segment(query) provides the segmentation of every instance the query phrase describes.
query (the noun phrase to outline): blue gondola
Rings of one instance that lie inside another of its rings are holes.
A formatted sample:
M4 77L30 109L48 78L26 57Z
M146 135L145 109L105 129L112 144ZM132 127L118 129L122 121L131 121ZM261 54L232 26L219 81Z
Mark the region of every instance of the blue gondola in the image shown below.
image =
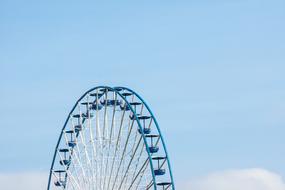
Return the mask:
M154 170L154 174L160 176L160 175L164 175L165 173L165 169L162 168L162 167L164 164L166 160L166 157L159 156L157 157L152 157L152 160L157 160L157 168L159 168ZM162 160L162 163L159 162Z
M154 134L151 134L149 135L144 136L148 138L153 138L160 137L160 135Z
M169 186L173 184L170 182L160 182L156 184L158 185L156 186L161 186L163 190L168 189Z
M136 118L134 113L133 115L132 113L130 116L129 114L129 118L132 120L135 120ZM136 114L138 116L140 115L138 114Z
M90 96L99 97L100 97L105 93L98 93L94 92L96 93L90 93Z
M90 105L94 104L94 102L81 102L82 105Z
M82 117L85 118L85 119L90 117L91 118L94 116L91 112L90 115L88 111L87 113L82 113Z
M92 104L91 109L94 110L100 110L104 107L100 104Z
M56 170L53 172L58 173L58 179L60 179L56 181L53 183L57 186L61 186L65 188L66 184L66 181L64 180L62 180L61 175L61 173L65 173L67 171L63 170Z
M61 188L61 186L65 188L66 184L66 182L62 180L59 180L54 183L55 185L56 186L60 186Z
M67 172L64 170L55 170L52 172L59 173L59 175L62 173Z
M122 110L129 111L130 109L130 107L126 104L124 105L120 105L120 109Z
M107 99L107 101L105 98L103 101L102 99L100 103L102 104L100 105L106 106L104 105L109 106L116 106L114 105L118 106L121 105L121 101L119 100L111 100Z
M155 169L154 172L155 175L164 175L165 173L165 169Z
M143 104L140 102L131 102L130 105L137 106Z
M150 146L149 148L149 152L152 153L157 153L159 149L159 147L157 146Z
M75 118L80 118L81 117L80 114L76 114L71 117Z
M72 130L68 130L66 131L65 132L65 133L72 134L75 132Z
M60 160L60 164L63 165L67 166L70 165L71 161L70 163L70 160L64 159L65 160Z
M158 160L156 161L164 160L167 158L163 156L158 156L156 157L152 157L152 160Z
M151 133L151 129L149 128L143 128L143 133L146 134L150 134ZM141 135L142 133L142 131L139 127L138 131Z
M159 186L164 186L171 185L173 183L169 182L160 182L156 184Z
M117 91L122 91L123 89L119 87L118 87L113 88Z
M69 152L69 149L59 149L59 152L65 152L63 153ZM59 171L59 170L58 169L58 171Z
M138 119L142 120L146 120L151 118L151 116L138 116Z
M108 92L113 91L113 89L102 88L101 90L100 88L100 91L105 93Z
M72 140L73 141L69 141L68 144L69 147L74 148L76 145L76 141Z
M75 132L77 133L81 131L82 129L82 125L76 125L74 128Z
M122 96L126 97L129 96L134 95L131 93L125 92L121 94L123 95Z

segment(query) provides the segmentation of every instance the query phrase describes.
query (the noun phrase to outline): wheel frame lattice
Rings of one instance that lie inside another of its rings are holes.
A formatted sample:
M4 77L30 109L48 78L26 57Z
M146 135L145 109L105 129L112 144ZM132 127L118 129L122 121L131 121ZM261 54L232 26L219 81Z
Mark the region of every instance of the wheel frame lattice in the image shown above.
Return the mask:
M68 181L69 173L69 167L72 162L72 151L75 146L77 146L76 143L70 144L68 150L64 147L62 149L62 142L65 137L70 119L75 116L77 106L80 105L85 98L96 91L97 95L91 106L96 104L98 112L99 102L103 107L107 106L108 96L108 92L112 92L122 100L124 101L124 106L128 107L130 112L130 120L136 123L140 136L143 141L143 148L145 145L145 151L147 159L143 165L143 167L150 169L152 179L149 184L145 189L163 190L170 189L175 190L175 188L168 152L167 153L165 142L162 135L157 121L149 107L146 103L137 93L130 89L125 87L119 87L97 86L84 93L77 101L71 110L63 126L55 149L50 171L47 190L52 190L55 185L60 189L66 189L66 185ZM79 113L77 117L81 120L85 115L86 121L91 122L90 117L91 108L88 102L86 108L87 109L85 113ZM136 110L134 99L143 106L141 109L146 108L147 115L140 115ZM59 154L60 151L70 153L69 157L64 159ZM149 130L145 126L145 119L150 119ZM133 99L130 102L125 95L128 93L132 95ZM72 137L72 133L78 136L80 132L69 131L71 134L71 139L77 137ZM100 100L106 93L106 99L102 98L105 102L103 106ZM104 181L104 185L99 188L95 187L95 189L106 189L105 180ZM98 96L99 89L102 93L102 96ZM62 167L56 162L60 159L60 163ZM119 105L114 104L114 109ZM149 166L144 166L148 161ZM123 176L122 183L124 182L125 176ZM118 189L122 189L121 183ZM113 97L113 101L118 100ZM141 171L137 171L139 176ZM153 144L153 138L156 138ZM115 180L114 185L117 184ZM129 190L132 186L131 183ZM85 120L82 123L81 128ZM82 189L86 189L83 186ZM124 112L126 111L126 107L125 108ZM114 189L114 187L110 189Z

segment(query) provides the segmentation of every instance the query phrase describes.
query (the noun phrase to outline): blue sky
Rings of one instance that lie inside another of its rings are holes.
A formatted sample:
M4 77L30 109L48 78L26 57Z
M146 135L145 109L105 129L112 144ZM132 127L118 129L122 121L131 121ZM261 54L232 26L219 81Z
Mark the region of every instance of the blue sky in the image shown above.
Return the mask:
M264 1L260 0L174 1L110 1L106 2L92 1L4 1L0 1L0 77L1 97L0 101L1 137L0 172L47 171L50 166L53 151L62 125L70 109L78 97L88 89L97 85L126 86L135 90L149 103L159 122L167 142L175 177L179 181L221 170L241 168L263 168L285 177L284 150L285 118L285 1L281 0Z

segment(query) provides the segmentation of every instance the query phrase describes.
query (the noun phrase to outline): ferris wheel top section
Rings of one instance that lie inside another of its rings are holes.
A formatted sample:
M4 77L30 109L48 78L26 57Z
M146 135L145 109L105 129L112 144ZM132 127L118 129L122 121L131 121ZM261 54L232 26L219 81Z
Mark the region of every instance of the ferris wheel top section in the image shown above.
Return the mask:
M168 154L164 140L157 121L149 107L146 103L137 93L130 89L125 87L117 87L99 86L89 90L80 97L70 112L62 129L55 151L49 177L48 190L50 190L52 175L55 175L57 180L54 182L55 186L65 189L67 183L66 179L68 175L67 171L71 162L71 155L68 161L66 154L71 154L73 148L77 145L75 139L83 128L83 122L94 116L91 111L98 111L105 107L118 107L123 111L130 111L129 119L137 122L138 126L138 133L142 136L147 152L153 178L148 189L152 187L155 189L171 189L175 190L174 182ZM63 153L65 158L65 159L59 161L60 165L65 166L65 169L61 169L55 167L56 158L59 153ZM71 118L82 120L71 129L67 129L67 125ZM62 138L65 133L70 135L70 141L67 141L67 147L60 147ZM86 106L86 112L75 112L76 108L80 105ZM150 120L150 123L154 123L153 128L145 125L146 120ZM96 100L91 101L87 97L87 101L83 101L87 96L94 97ZM107 94L113 92L113 99L108 98ZM168 173L169 178L160 178L161 176L165 176ZM146 108L146 112L142 113L142 108ZM162 153L157 154L160 149ZM157 179L162 179L158 183ZM120 98L116 98L118 94ZM161 142L160 147L158 142ZM157 143L153 143L154 140Z

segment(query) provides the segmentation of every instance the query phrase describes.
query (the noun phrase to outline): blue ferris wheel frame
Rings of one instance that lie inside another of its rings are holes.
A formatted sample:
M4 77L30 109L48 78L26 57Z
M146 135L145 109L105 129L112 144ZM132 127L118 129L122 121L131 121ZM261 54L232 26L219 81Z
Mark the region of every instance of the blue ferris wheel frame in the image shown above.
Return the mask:
M121 90L125 90L130 92L136 96L142 103L147 109L154 121L157 131L162 143L163 149L165 153L165 158L167 162L169 174L170 175L171 185L172 189L175 190L175 186L169 156L164 139L157 121L154 115L149 107L143 98L140 96L134 91L126 87L116 86L118 87L101 86L97 86L87 91L78 99L69 113L67 118L63 126L55 148L54 154L49 174L47 190L50 190L51 187L52 173L54 166L58 149L65 129L72 114L78 104L87 94L97 89L106 89L109 91L113 91L121 97L126 103L132 113L134 113L134 116L140 130L143 131L143 129L136 113L130 104L127 100L120 92ZM151 153L144 133L142 133L142 135L148 156L151 169L153 183L156 184L156 178L155 176L153 163ZM158 185L154 185L154 189L157 190L157 186Z

